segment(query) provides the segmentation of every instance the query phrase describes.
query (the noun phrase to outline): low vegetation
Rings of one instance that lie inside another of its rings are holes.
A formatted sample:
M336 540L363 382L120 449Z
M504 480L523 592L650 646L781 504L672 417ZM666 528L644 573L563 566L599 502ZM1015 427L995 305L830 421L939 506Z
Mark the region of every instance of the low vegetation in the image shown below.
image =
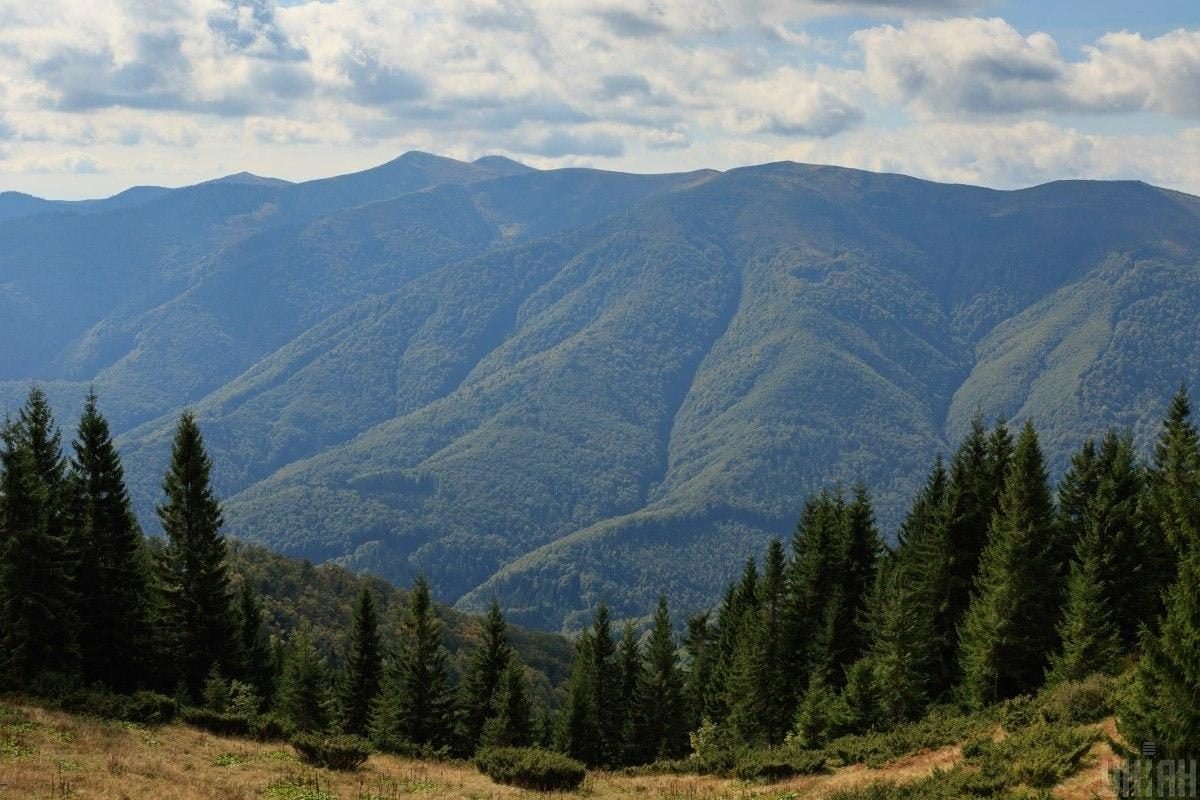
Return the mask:
M583 764L561 754L537 748L500 747L482 749L475 755L475 764L480 771L499 783L539 791L565 791L577 788L584 780L586 772Z

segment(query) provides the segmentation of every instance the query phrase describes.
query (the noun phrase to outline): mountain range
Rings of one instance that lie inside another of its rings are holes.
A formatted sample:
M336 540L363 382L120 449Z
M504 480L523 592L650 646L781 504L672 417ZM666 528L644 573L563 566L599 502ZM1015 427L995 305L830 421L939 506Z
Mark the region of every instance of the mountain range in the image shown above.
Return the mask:
M791 162L686 174L638 175L582 169L536 170L498 156L467 162L411 152L365 172L297 184L242 174L182 189L138 187L106 200L62 202L0 192L0 408L14 409L36 380L69 426L91 385L117 431L140 517L151 532L175 419L184 406L196 410L212 452L230 534L293 555L338 562L404 583L423 570L440 598L474 612L497 596L513 622L545 628L577 629L602 597L622 616L644 616L662 591L682 612L708 605L766 538L791 532L807 494L826 486L866 483L884 531L894 530L936 453L949 453L975 414L1036 422L1055 472L1088 435L1108 424L1130 429L1145 448L1175 387L1197 383L1200 348L1200 199L1135 182L1058 182L1013 192Z

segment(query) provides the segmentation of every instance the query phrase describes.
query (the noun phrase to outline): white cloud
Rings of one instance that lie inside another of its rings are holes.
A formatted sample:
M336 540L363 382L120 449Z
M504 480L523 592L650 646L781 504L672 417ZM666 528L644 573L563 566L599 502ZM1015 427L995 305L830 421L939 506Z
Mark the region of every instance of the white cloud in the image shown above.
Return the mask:
M1110 33L1086 49L1082 61L1066 60L1052 36L1040 31L1024 36L1003 19L962 18L943 20L920 20L897 27L889 25L858 31L851 38L863 50L866 82L883 101L908 105L919 112L939 116L984 115L1037 111L1097 113L1147 111L1186 117L1200 116L1200 31L1179 30L1150 40L1131 33Z

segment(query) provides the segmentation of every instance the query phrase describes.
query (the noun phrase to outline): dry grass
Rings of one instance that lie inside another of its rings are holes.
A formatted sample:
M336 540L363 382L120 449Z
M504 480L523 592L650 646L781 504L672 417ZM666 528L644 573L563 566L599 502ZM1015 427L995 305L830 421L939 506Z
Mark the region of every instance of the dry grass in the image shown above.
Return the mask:
M0 798L93 798L175 800L413 800L490 800L534 796L529 792L496 785L467 764L419 762L376 755L357 773L343 774L303 767L288 746L222 738L181 725L145 728L86 720L24 704L0 703ZM800 800L824 798L834 790L858 787L877 780L907 782L951 766L962 757L957 747L919 753L875 771L858 765L825 775L804 777L771 786L755 786L712 777L670 776L635 777L593 772L576 795L594 800ZM1072 800L1092 785L1077 777L1062 798Z

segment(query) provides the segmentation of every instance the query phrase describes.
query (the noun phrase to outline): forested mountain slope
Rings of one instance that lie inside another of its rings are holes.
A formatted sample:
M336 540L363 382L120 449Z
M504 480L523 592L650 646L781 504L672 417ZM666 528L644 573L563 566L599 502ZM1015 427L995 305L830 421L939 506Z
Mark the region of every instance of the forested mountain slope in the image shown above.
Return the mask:
M792 162L686 175L639 176L583 170L535 171L498 158L466 164L413 153L372 172L303 184L218 183L167 192L130 208L86 214L37 214L0 223L0 354L0 394L12 407L35 378L70 417L92 381L118 430L142 517L149 527L176 412L195 407L213 453L231 533L317 560L333 559L404 582L423 569L441 598L478 610L496 594L516 623L576 627L602 595L621 613L642 613L664 589L682 610L711 602L745 556L760 552L764 538L791 530L806 494L835 481L867 483L885 529L894 526L934 454L958 440L973 414L1036 420L1055 470L1082 440L1109 423L1129 427L1146 443L1173 388L1197 383L1200 200L1137 183L1064 182L1008 193Z

